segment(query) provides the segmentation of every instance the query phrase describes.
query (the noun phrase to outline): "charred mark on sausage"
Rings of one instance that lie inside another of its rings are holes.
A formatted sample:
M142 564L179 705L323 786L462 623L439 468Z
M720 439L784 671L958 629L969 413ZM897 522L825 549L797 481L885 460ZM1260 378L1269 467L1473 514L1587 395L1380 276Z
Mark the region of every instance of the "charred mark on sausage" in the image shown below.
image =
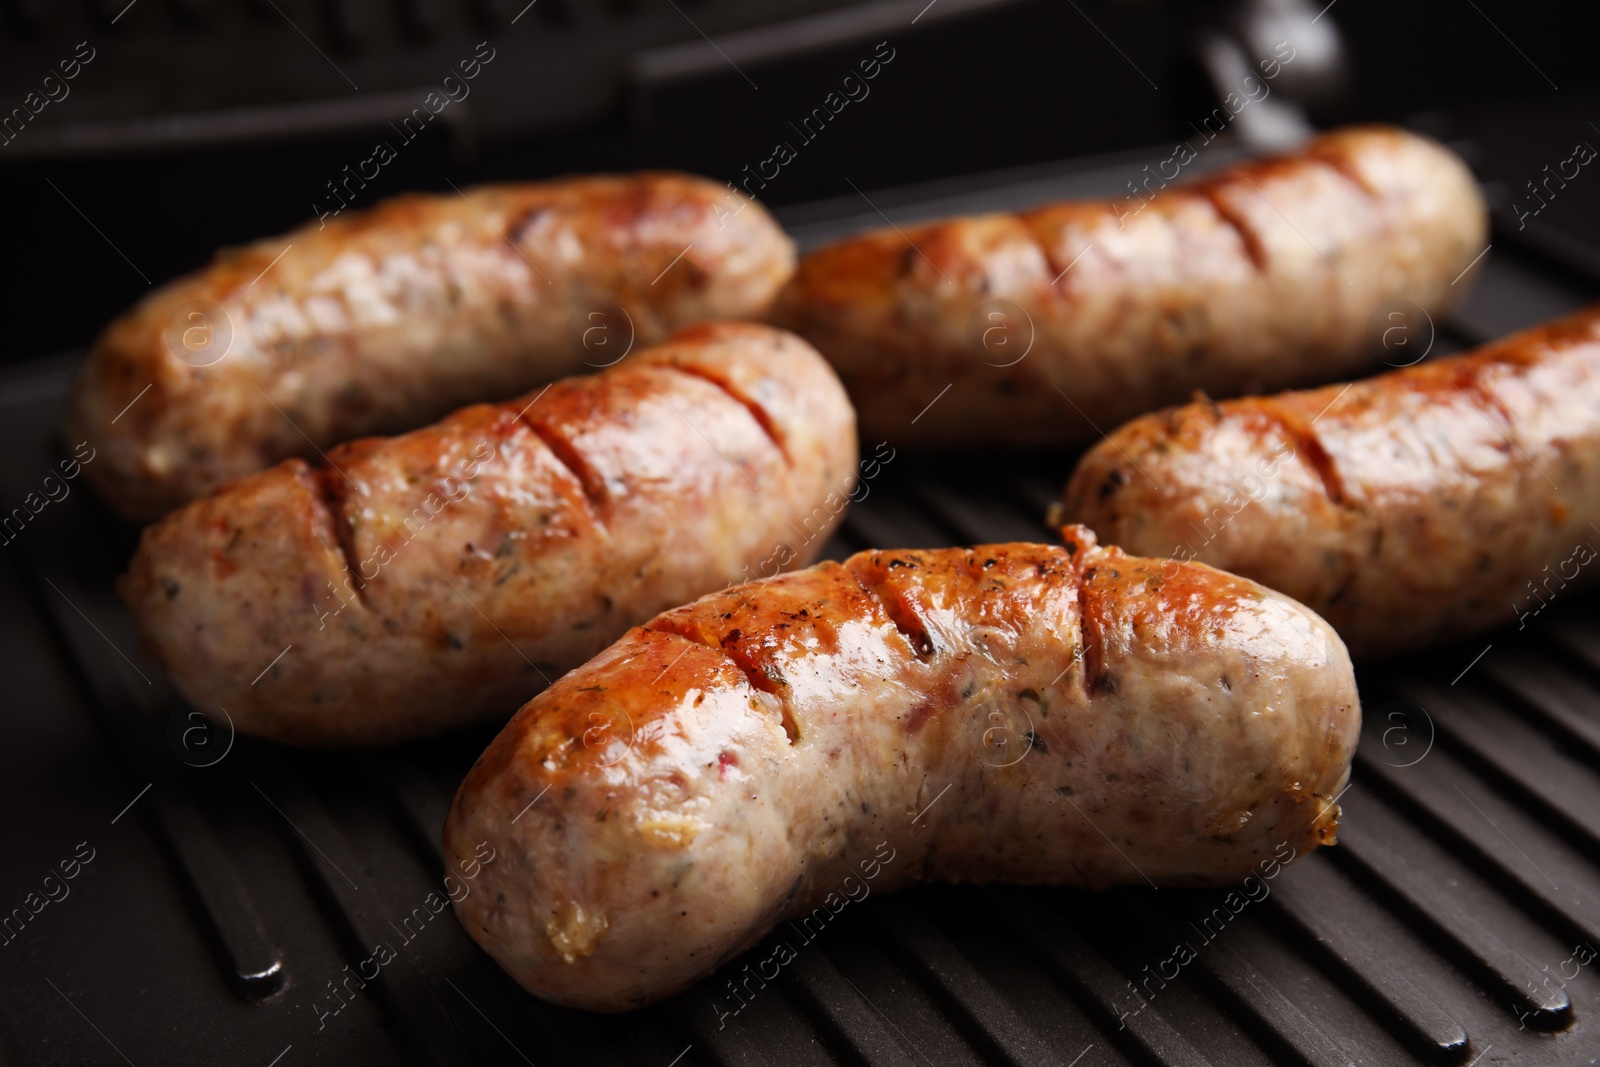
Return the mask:
M318 518L325 519L351 580L345 583L362 607L371 609L365 591L366 582L359 571L359 555L354 542L353 522L349 516L346 504L347 485L342 474L330 466L312 469L301 461L292 461L298 464L296 471L297 478L308 488L313 503L319 513Z
M1367 199L1380 200L1384 195L1359 170L1352 166L1347 155L1339 152L1329 151L1323 146L1314 143L1306 150L1306 155L1337 173L1360 191Z
M706 367L677 362L662 362L658 366L703 380L715 386L747 411L783 458L786 465L792 465L792 460L787 449L781 430L769 411L754 398L739 388L726 376Z
M1257 402L1261 410L1279 425L1289 439L1290 446L1303 460L1320 481L1330 502L1339 507L1346 506L1347 496L1343 478L1332 456L1328 453L1313 427L1288 410L1274 398L1259 398Z
M864 575L862 570L873 565L880 558L875 555L868 560L846 562L845 568L865 594L880 605L891 623L908 642L919 661L926 662L939 650L925 623L905 596L894 590L881 588L869 569ZM910 567L915 565L898 558L890 560L885 570L900 566Z
M1210 203L1220 221L1233 230L1238 236L1246 254L1256 270L1264 273L1268 266L1264 247L1259 236L1244 217L1221 195L1219 184L1205 184L1195 188L1195 192Z
M545 445L558 465L564 468L578 484L586 501L593 512L600 513L609 502L609 495L603 478L569 440L548 423L529 417L525 412L520 419L531 433Z
M1100 487L1098 495L1102 501L1106 500L1119 489L1128 485L1131 477L1122 468L1113 468Z
M794 745L802 739L802 732L792 713L787 682L775 668L757 662L745 645L743 632L736 627L724 635L715 635L673 616L662 616L645 626L649 631L673 635L706 648L720 651L732 666L742 674L753 688L777 698L780 721L790 744Z

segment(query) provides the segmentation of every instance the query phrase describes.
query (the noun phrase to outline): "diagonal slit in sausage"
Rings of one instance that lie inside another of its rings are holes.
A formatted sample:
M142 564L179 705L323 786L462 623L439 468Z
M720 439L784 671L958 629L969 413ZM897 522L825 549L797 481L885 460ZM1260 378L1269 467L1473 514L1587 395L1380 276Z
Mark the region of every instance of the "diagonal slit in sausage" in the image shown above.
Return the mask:
M1332 623L1358 658L1387 656L1517 621L1520 629L1568 586L1592 583L1600 569L1587 566L1600 547L1600 304L1457 357L1430 361L1344 386L1180 407L1132 420L1085 454L1069 480L1051 521L1079 521L1131 551L1195 559L1252 578L1300 600Z
M726 376L717 374L706 368L682 364L668 364L672 370L700 378L718 387L747 409L752 417L771 441L775 448L784 456L786 463L789 459L780 430L768 412L754 399L739 389Z
M736 628L724 635L711 632L689 620L664 615L651 622L646 628L655 633L670 634L699 647L721 651L732 666L742 674L752 689L781 699L785 683L781 676L766 673L741 640L744 635ZM801 732L787 701L779 699L776 710L791 746L801 740Z
M582 663L633 624L771 563L776 546L789 546L785 561L809 562L841 516L833 511L817 536L799 545L792 524L854 486L857 456L853 413L836 378L821 357L797 338L767 326L729 323L694 327L599 374L565 380L523 400L466 407L434 426L391 439L364 439L331 449L323 470L292 459L192 503L146 530L121 587L147 649L192 704L226 706L242 732L290 743L333 746L395 742L511 711L550 676ZM793 455L786 458L748 408L718 377L759 398ZM294 647L258 685L251 680L290 643ZM683 367L704 367L708 376L680 373Z
M443 832L447 864L487 855L473 892L455 903L464 928L526 989L553 1002L604 1012L637 1008L679 991L760 940L777 925L830 903L865 879L877 893L928 880L1046 883L1098 888L1127 884L1208 885L1271 874L1298 854L1332 842L1361 717L1352 668L1337 634L1303 606L1246 580L1201 565L1133 557L1068 527L1065 546L1008 544L928 551L872 551L707 596L638 627L525 705L479 759L458 790ZM921 656L886 605L913 609L934 649ZM1102 684L1067 680L1095 639ZM626 743L590 723L626 723Z
M1260 402L1261 410L1277 420L1284 433L1303 456L1307 465L1320 481L1328 499L1336 505L1345 506L1347 498L1338 466L1323 445L1315 430L1315 418L1308 422L1300 413L1273 402L1271 398L1262 398Z
M597 524L601 524L608 501L608 493L602 477L593 469L567 438L547 422L524 413L519 416L522 423L546 446L554 460L567 470L580 486L592 510Z
M845 563L846 570L868 596L878 601L889 620L906 640L919 660L926 661L932 657L937 649L926 624L909 601L887 579L887 571L876 558L857 556ZM887 569L909 565L906 560L897 557L888 560Z
M313 523L319 525L325 522L328 538L337 548L344 561L348 579L344 585L363 609L370 609L364 591L365 583L358 575L359 560L352 535L347 481L345 476L331 465L314 470L302 462L293 468L295 476L309 487L315 509Z
M1265 273L1268 269L1268 259L1260 235L1252 229L1246 217L1213 186L1200 185L1196 190L1212 207L1218 218L1236 233L1245 252L1257 272Z

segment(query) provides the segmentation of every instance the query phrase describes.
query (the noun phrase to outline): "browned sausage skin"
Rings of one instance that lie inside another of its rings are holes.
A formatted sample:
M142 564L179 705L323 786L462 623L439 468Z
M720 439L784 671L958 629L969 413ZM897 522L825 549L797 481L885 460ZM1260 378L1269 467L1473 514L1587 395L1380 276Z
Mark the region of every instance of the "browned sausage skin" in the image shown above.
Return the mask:
M410 430L469 402L502 399L542 383L615 363L631 342L643 347L694 321L761 317L794 267L793 245L758 204L730 212L730 190L712 181L680 175L647 173L472 188L448 195L409 195L219 255L209 267L161 287L104 330L77 382L69 415L70 440L88 439L103 456L88 472L112 507L128 518L151 519L234 478L357 436Z
M1454 304L1468 284L1457 279L1487 244L1486 210L1471 174L1457 158L1430 140L1392 128L1364 127L1327 134L1288 156L1239 165L1154 194L1136 211L1125 200L1053 204L1022 213L961 218L855 237L807 254L774 309L774 320L808 338L837 368L856 406L864 435L932 445L1060 443L1093 440L1100 430L1203 389L1214 396L1324 381L1356 373L1373 357L1366 335L1371 314L1388 300L1405 299L1438 316Z
M1194 558L1259 581L1304 602L1334 625L1357 657L1386 655L1513 622L1565 587L1600 573L1586 564L1600 539L1600 304L1460 357L1441 359L1344 386L1216 403L1196 403L1140 418L1118 429L1085 456L1068 482L1056 517L1082 522L1126 549Z
M527 990L555 1002L608 1012L633 1008L675 992L757 942L777 921L813 910L849 875L871 870L874 893L923 880L1008 881L1082 886L1223 884L1331 841L1360 721L1356 689L1346 650L1328 625L1288 598L1202 565L1130 557L1079 529L1067 529L1065 547L1021 543L926 551L874 551L709 596L638 628L526 705L484 753L460 787L443 834L448 862L489 854L476 891L456 904L463 925Z
M824 361L794 336L753 323L694 326L598 375L569 379L509 403L466 407L437 425L393 439L364 439L333 449L320 469L292 459L192 503L147 530L121 588L150 653L196 707L224 707L241 731L285 742L329 746L393 742L512 710L550 679L597 653L629 626L777 560L810 560L836 523L856 472L855 432L849 401Z

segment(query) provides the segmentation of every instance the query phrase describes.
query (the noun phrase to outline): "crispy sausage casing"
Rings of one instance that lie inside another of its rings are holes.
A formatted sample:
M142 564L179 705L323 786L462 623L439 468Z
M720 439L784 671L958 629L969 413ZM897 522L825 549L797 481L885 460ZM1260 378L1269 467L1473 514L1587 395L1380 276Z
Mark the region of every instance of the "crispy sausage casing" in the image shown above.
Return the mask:
M793 245L759 205L727 209L735 193L707 180L666 173L472 188L461 194L404 196L219 255L209 267L160 288L104 330L78 380L69 416L71 440L89 439L104 457L87 471L111 506L128 518L151 519L234 478L360 435L410 430L469 402L501 399L559 377L611 365L629 346L657 343L679 326L698 321L761 317L794 267Z
M121 588L149 651L196 707L224 707L241 731L285 742L333 746L399 741L513 709L550 679L597 653L626 629L671 605L817 552L841 516L856 473L854 415L836 378L815 351L791 335L753 323L694 326L598 375L565 380L515 401L466 407L436 425L391 439L365 439L332 449L321 469L291 459L192 503L147 530Z
M1096 438L1097 430L1204 390L1215 396L1324 381L1355 373L1373 359L1367 324L1381 304L1404 298L1438 317L1460 297L1467 283L1451 284L1486 246L1485 207L1469 170L1432 141L1391 128L1356 128L1319 137L1292 155L1233 167L1185 185L1112 201L1056 204L1021 213L960 218L848 239L808 254L778 301L773 320L807 337L836 366L856 405L864 435L937 445L1067 443Z
M1200 565L1131 557L1068 528L1066 547L1014 543L930 551L877 551L721 592L655 618L527 704L482 755L459 789L443 834L450 865L494 855L456 910L468 932L528 991L562 1004L612 1011L637 1007L679 990L755 943L780 920L804 916L870 878L873 893L923 880L1006 881L1084 886L1223 884L1333 840L1339 787L1347 775L1361 717L1351 665L1337 634L1303 606L1253 583Z
M1428 362L1346 386L1182 407L1133 420L1085 455L1067 485L1058 516L1093 527L1101 537L1134 551L1193 557L1276 588L1308 605L1335 626L1357 657L1390 654L1511 622L1573 583L1593 580L1600 568L1587 567L1600 537L1600 304L1581 313L1460 356Z

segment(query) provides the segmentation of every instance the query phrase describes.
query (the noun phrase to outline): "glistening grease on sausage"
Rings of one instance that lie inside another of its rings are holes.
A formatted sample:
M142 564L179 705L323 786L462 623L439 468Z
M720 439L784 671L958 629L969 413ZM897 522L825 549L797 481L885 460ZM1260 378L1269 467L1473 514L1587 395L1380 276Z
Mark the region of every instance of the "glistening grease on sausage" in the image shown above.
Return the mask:
M1118 201L1063 203L1023 212L962 218L853 237L806 255L774 308L774 321L805 336L836 366L856 406L864 435L909 444L1030 444L1093 440L1104 427L1205 390L1213 396L1323 382L1356 373L1374 359L1366 333L1373 310L1389 300L1407 299L1438 318L1462 296L1468 282L1460 277L1487 244L1486 210L1471 174L1461 161L1432 141L1393 128L1356 128L1321 136L1291 155L1239 165L1152 194L1135 213Z
M69 415L70 440L88 439L106 457L88 473L99 491L124 517L149 520L232 479L362 434L398 432L420 426L466 403L501 399L563 376L597 369L692 322L761 317L794 266L793 246L767 213L753 202L731 213L724 185L683 175L641 174L474 188L437 196L409 195L221 254L209 267L159 288L103 332L77 382Z
M808 915L860 869L872 873L875 893L925 880L1006 881L1084 886L1222 884L1331 841L1361 717L1352 669L1337 634L1303 606L1251 582L1196 564L1131 557L1069 527L1065 547L1015 543L929 551L873 551L711 595L648 622L526 704L483 754L458 790L443 836L450 863L486 840L496 851L482 890L456 905L465 928L527 990L558 1003L608 1012L635 1008L674 993L756 943L780 920Z
M1600 538L1600 304L1577 314L1453 358L1439 359L1346 386L1174 408L1129 422L1084 456L1070 479L1054 518L1082 522L1130 551L1191 557L1262 582L1305 603L1333 624L1356 656L1382 656L1509 623L1571 584L1593 581L1600 568L1584 567Z
M549 679L580 663L658 611L737 580L786 544L788 561L809 562L838 520L856 472L854 413L828 366L808 345L781 331L751 323L694 326L598 375L569 379L514 401L466 407L434 426L395 438L361 440L333 449L320 469L292 459L190 504L147 530L121 588L148 650L195 707L223 706L241 731L285 742L332 746L400 741L514 709Z

